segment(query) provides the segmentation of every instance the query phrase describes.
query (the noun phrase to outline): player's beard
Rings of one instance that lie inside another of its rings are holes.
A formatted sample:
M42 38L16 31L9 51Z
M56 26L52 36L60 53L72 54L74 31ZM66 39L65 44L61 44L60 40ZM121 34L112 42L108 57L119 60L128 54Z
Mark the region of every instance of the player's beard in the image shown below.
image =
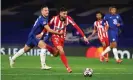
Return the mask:
M98 21L103 19L101 19L101 18L97 18Z
M66 19L67 18L60 17L60 18L61 21L65 21Z

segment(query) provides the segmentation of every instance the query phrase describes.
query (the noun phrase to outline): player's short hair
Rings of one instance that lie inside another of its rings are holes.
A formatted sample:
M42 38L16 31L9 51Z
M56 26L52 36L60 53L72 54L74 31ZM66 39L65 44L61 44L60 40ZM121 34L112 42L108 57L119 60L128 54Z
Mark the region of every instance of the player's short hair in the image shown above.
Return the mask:
M48 8L48 6L47 5L43 5L41 8L41 10L44 8Z
M61 7L59 11L59 12L63 12L68 10L64 7Z
M101 11L97 11L96 14L101 14L103 19L104 15Z
M117 10L116 6L110 6L109 9L116 8Z
M97 11L96 14L101 14L103 16L104 15L101 11Z

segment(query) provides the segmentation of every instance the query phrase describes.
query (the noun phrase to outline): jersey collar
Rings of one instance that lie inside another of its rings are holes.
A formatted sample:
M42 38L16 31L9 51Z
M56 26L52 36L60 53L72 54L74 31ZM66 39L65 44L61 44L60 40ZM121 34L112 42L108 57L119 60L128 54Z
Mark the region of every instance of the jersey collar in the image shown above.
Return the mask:
M48 18L48 16L46 17L45 18L42 14L41 16L46 19Z

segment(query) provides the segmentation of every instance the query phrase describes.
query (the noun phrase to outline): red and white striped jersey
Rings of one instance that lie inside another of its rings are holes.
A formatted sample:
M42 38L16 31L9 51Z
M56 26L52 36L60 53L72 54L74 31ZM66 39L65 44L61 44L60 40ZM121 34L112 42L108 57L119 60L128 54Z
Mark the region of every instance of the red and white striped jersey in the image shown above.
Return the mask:
M96 21L94 22L94 26L96 29L98 33L98 37L101 39L106 38L108 38L108 33L104 31L108 28L105 26L108 26L108 22L107 21L105 22L102 20L98 21Z
M67 16L65 21L61 21L59 15L55 16L50 20L49 25L52 26L53 25L54 26L54 30L59 32L63 31L64 33L64 35L60 35L62 36L56 34L52 34L52 36L60 37L61 38L65 38L66 36L66 27L68 24L72 24L78 31L83 37L84 35L84 34L80 28L78 26L73 20L70 16Z

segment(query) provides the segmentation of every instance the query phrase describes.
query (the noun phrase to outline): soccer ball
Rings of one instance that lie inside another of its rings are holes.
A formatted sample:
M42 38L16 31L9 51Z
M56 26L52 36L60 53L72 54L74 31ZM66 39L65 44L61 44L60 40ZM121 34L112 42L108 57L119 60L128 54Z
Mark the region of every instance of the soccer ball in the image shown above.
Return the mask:
M86 68L84 71L83 75L86 77L89 77L87 76L92 77L93 71L91 68Z

